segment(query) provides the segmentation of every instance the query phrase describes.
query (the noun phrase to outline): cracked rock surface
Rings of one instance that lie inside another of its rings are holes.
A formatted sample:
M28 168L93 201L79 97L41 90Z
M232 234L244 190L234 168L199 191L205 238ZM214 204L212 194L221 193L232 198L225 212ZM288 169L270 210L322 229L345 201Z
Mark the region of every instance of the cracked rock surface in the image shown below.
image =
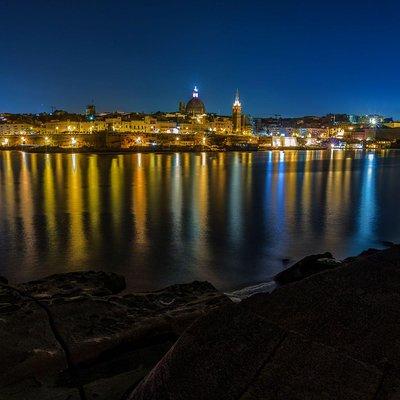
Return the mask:
M367 252L344 261L339 267L321 272L299 281L282 286L270 294L257 294L238 304L224 306L201 318L191 325L144 380L131 393L128 400L199 400L204 399L211 400L300 399L304 400L339 399L361 400L370 399L399 399L400 393L400 246L393 246L388 250Z
M223 304L227 304L231 301L207 282L194 282L190 284L172 286L159 291L144 293L124 293L125 281L123 277L109 273L89 271L54 275L40 280L15 286L9 285L4 279L0 286L0 399L40 399L71 400L80 399L77 388L77 379L68 367L65 352L56 337L45 310L49 312L55 328L65 342L69 354L88 399L98 399L117 400L131 387L141 380L165 353L189 324L209 311Z

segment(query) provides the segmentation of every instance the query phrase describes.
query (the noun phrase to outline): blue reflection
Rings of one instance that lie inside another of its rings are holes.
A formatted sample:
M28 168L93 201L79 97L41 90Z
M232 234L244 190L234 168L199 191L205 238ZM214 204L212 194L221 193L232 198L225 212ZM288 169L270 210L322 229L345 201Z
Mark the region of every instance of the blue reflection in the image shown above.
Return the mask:
M376 163L375 154L370 153L364 161L363 165L362 184L361 188L360 205L358 225L359 227L359 240L363 241L366 240L372 240L376 215L376 192L375 188L376 184Z
M241 180L242 165L239 159L239 153L235 153L233 163L232 163L230 184L229 189L230 204L229 211L230 235L233 241L239 242L242 234L242 215L241 211L242 197L242 191L243 183Z

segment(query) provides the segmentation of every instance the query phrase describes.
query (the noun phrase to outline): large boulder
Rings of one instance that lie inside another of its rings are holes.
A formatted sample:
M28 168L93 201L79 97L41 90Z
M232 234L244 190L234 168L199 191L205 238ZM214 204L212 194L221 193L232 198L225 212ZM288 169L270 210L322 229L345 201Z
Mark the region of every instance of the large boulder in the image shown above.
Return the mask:
M308 278L279 288L270 294L259 294L237 304L219 309L200 319L187 330L146 378L131 393L129 400L223 399L229 400L272 399L396 399L400 397L400 245L389 249L355 258L339 267L316 274Z
M278 284L283 285L297 281L301 280L314 274L330 269L337 267L341 263L334 259L331 253L327 252L326 253L311 255L304 258L296 263L292 266L277 274L274 279Z
M78 371L79 378L89 398L109 400L119 399L134 382L140 381L173 344L179 336L194 320L221 305L230 303L229 299L207 282L194 282L189 284L177 285L153 292L111 294L120 292L125 286L125 280L118 275L92 271L56 275L17 286L17 291L3 285L0 290L0 399L78 399L77 382L67 369L65 353L55 335L59 334L67 347L72 362ZM51 326L46 309L54 322Z

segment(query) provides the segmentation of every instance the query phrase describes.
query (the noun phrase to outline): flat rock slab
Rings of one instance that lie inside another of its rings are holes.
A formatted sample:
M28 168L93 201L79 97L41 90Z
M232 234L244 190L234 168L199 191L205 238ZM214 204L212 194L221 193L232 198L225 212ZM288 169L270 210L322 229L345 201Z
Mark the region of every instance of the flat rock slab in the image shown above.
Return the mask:
M76 383L67 370L65 354L55 336L44 307L48 310L58 332L65 342L74 364L78 369L82 384L86 387L89 398L116 400L134 383L141 380L172 345L183 331L196 319L223 304L229 304L230 300L207 282L195 282L184 285L175 285L155 292L139 293L118 293L125 288L125 279L115 274L89 271L57 275L16 286L14 290L4 285L0 287L0 399L22 399L30 395L34 398L72 399L71 394L77 395Z
M310 341L301 335L286 331L253 313L233 305L211 313L194 324L186 331L174 346L132 394L128 400L144 400L148 399L161 400L203 400L298 399L352 399L357 400L372 399L377 390L382 379L382 371L352 358L331 347Z
M376 252L369 252L348 260L340 267L317 274L300 281L286 285L269 294L256 295L238 304L218 310L200 319L185 332L176 344L132 393L129 400L162 399L390 399L400 399L400 246L394 246L389 249Z

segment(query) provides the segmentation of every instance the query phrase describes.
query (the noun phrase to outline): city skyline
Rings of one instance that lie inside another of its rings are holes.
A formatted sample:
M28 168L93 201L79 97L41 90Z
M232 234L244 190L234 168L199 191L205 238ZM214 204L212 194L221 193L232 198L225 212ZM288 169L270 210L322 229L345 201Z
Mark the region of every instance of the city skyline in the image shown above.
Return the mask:
M165 110L159 109L147 112L142 110L128 110L110 109L112 110L99 109L93 100L88 104L81 104L79 110L72 110L60 108L54 105L50 106L50 110L45 110L41 112L37 113L31 111L21 112L4 112L0 111L0 114L27 115L44 114L52 115L54 111L61 111L69 114L86 115L88 107L94 107L98 115L104 115L116 113L125 114L135 114L150 115L160 113L177 113L181 112L181 107L187 104L185 100L180 99L174 108ZM255 118L296 119L306 117L315 117L319 118L331 115L346 115L350 118L353 116L376 117L384 117L392 120L392 116L388 115L380 115L376 113L367 113L353 114L345 112L341 113L329 112L323 114L309 113L311 114L298 115L272 114L268 113L264 115L251 115L251 113L243 112L244 115L248 115ZM204 110L204 114L227 116L232 113L232 107L239 106L242 114L242 106L241 95L239 101L239 88L236 88L230 110L223 113L210 110ZM192 88L192 94L189 100L194 97L201 99L199 86L195 84ZM187 94L186 100L188 100L188 96Z
M336 1L334 6L311 0L302 5L290 0L268 4L254 0L247 3L205 0L201 4L174 0L166 4L159 2L98 1L88 0L82 4L39 0L33 3L26 0L15 2L3 0L0 5L2 15L1 66L0 84L2 88L0 99L0 112L49 112L52 106L77 112L93 100L100 110L142 111L146 113L176 109L178 100L183 100L197 83L210 112L229 114L234 92L239 86L247 114L255 115L323 115L328 113L379 114L400 118L397 96L400 86L397 70L399 48L396 16L400 10L400 5L393 1L382 1L378 8L373 1L355 2Z

